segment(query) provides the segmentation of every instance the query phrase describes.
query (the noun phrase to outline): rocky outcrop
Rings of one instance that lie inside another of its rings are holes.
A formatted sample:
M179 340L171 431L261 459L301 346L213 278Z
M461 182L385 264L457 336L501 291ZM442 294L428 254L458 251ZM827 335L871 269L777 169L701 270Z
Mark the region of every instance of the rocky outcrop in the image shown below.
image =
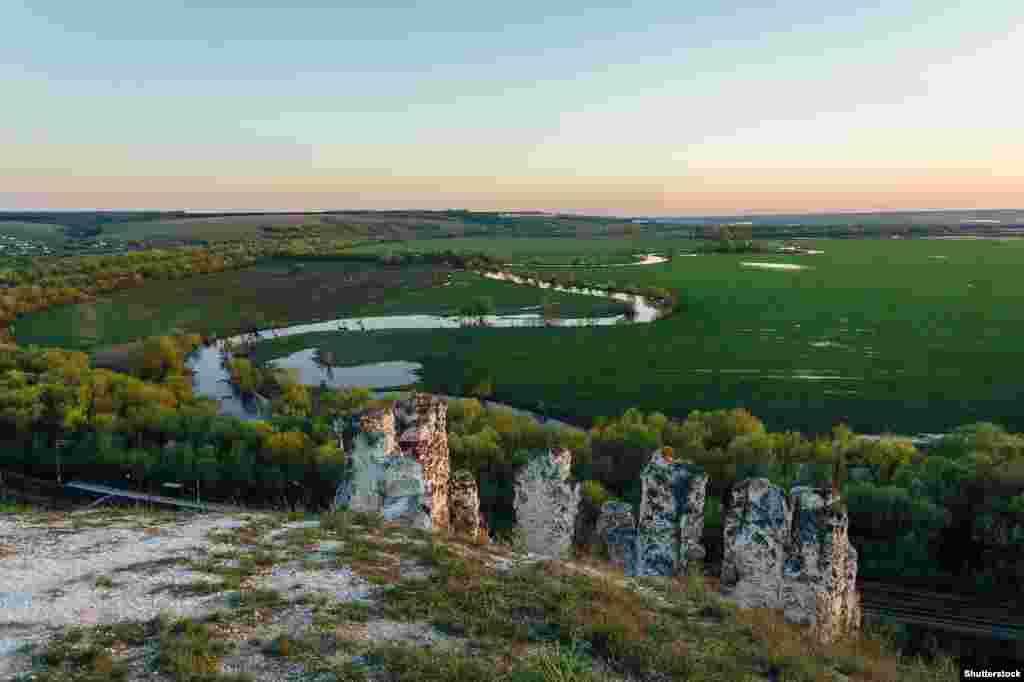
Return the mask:
M778 608L782 583L782 572L789 540L791 513L789 503L781 489L773 485L765 477L741 481L732 488L732 499L724 523L724 547L721 578L721 591L743 608Z
M518 526L523 533L527 550L542 555L564 558L569 557L581 496L581 487L568 482L571 470L572 457L570 451L562 449L537 453L518 474L515 484L515 509Z
M848 514L839 496L830 489L799 486L791 490L792 527L788 549L782 573L781 606L788 621L808 625L819 641L830 642L850 630L858 630L860 622L859 598L856 593L856 556L848 539Z
M690 561L704 559L705 553L699 541L703 531L704 507L708 477L690 463L671 461L658 450L641 473L642 493L641 504L637 527L635 574L639 576L675 576L684 573Z
M348 465L346 475L338 487L333 505L334 509L381 514L387 521L425 530L431 530L431 498L428 493L422 466L416 459L395 456L387 451L387 442L383 433L357 433L352 445L352 450L347 459Z
M832 641L844 633L859 629L861 621L860 599L856 589L857 554L848 539L848 516L838 495L830 489L796 486L787 498L779 487L762 478L741 481L733 488L732 503L725 520L724 552L721 579L722 593L744 608L768 608L782 610L787 621L809 626L814 636L821 642Z
M450 524L448 502L450 468L446 421L447 405L440 398L427 394L415 394L404 404L400 404L395 412L403 426L407 426L402 433L398 443L401 453L418 461L423 468L428 495L431 499L431 512L434 529L447 531Z
M481 521L479 493L477 481L471 472L463 468L453 473L450 483L448 500L451 530L453 534L465 536L475 539L487 539L486 531Z
M632 508L627 502L610 501L603 504L596 525L596 538L606 550L610 562L623 569L626 574L630 575L634 573L637 530Z
M358 423L359 431L366 433L375 433L380 434L384 441L384 453L391 455L399 453L398 443L396 435L395 415L391 408L373 408L365 411L358 416Z
M854 546L850 543L847 548L846 573L846 589L844 601L844 614L843 627L847 633L852 633L860 630L863 620L863 615L860 594L857 588L858 562L859 556Z

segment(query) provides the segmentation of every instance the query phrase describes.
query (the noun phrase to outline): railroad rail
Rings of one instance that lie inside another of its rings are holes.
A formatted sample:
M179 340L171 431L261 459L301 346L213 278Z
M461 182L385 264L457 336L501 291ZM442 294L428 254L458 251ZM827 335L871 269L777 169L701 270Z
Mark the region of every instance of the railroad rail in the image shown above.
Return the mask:
M911 589L891 584L865 581L858 584L865 616L887 617L904 624L916 625L957 634L1019 642L1024 642L1024 609L1018 604L999 603L974 596L942 593L919 589Z

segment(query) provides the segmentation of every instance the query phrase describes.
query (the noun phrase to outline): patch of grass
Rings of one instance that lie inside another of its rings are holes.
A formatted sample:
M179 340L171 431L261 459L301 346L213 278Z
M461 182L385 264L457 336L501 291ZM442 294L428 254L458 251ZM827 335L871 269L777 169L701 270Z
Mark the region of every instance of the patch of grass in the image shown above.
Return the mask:
M609 665L631 674L687 674L690 669L685 658L672 655L671 641L681 641L684 633L666 629L667 622L645 606L639 595L608 581L598 581L562 568L556 563L545 563L523 568L501 577L492 576L479 562L471 558L454 556L446 547L434 545L427 556L439 570L438 577L427 580L406 581L382 593L382 611L389 617L396 619L426 619L445 632L488 642L495 648L505 646L507 641L532 642L554 641L569 645L579 641Z
M473 658L444 650L415 648L399 644L388 643L375 646L363 655L361 665L352 666L357 670L361 669L380 672L388 682L494 682L495 676L493 668Z
M514 682L592 682L596 680L594 663L587 646L579 642L575 642L568 646L558 645L550 646L533 653L521 670L515 671L509 678Z
M140 646L157 632L156 621L146 623L132 622L92 627L71 627L54 637L40 654L35 657L35 667L31 679L37 682L120 682L128 679L129 669L123 661L115 661L108 649L117 642L130 646Z
M115 582L108 576L101 576L96 579L95 584L96 588L106 589L110 589L115 586Z
M219 674L220 658L231 651L227 643L211 639L209 628L206 624L185 618L174 622L165 620L160 623L158 665L161 671L171 675L178 682L205 682L210 676Z

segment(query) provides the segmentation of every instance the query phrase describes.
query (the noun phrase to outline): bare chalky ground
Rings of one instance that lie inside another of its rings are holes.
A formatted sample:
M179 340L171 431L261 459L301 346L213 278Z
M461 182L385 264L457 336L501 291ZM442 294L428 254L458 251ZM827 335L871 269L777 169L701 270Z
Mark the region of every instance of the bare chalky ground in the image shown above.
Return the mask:
M188 594L198 582L216 583L218 576L190 568L188 564L231 554L233 546L219 541L218 533L232 534L251 524L284 518L258 515L200 515L149 514L104 510L63 514L29 513L0 515L0 665L0 680L16 679L31 670L31 654L68 627L147 621L164 613L172 618L201 617L230 607L229 595L215 588L211 594ZM329 554L331 546L301 548L303 558L269 565L244 586L250 589L273 589L292 601L305 594L317 593L337 602L355 602L370 599L376 587L345 568L332 563L317 567L314 554L321 549ZM224 660L225 671L245 669L257 679L277 680L289 672L276 663L235 656ZM301 606L292 606L275 615L280 621L275 627L286 629L309 621ZM273 542L292 531L318 527L315 521L279 524L275 530L268 530L264 539ZM137 671L143 679L147 655L138 651ZM386 634L387 624L377 623L370 628ZM273 630L275 622L267 622L262 629Z
M203 618L219 612L230 615L214 626L217 636L233 643L233 652L220 659L222 673L247 673L255 680L278 681L302 675L302 664L285 658L264 655L263 647L279 635L299 637L328 632L317 620L320 607L369 607L388 581L373 582L339 559L344 540L320 539L320 520L290 521L282 514L193 515L115 510L96 510L65 513L28 512L0 514L0 680L31 680L33 657L70 628L146 622L162 614L170 618ZM437 631L427 623L391 621L377 617L344 626L343 638L378 643L392 641L413 645L459 644L462 640ZM265 589L281 596L276 607L259 610L243 623L231 620L240 593L224 585L217 568L238 567L241 557L256 551L269 552L272 560L247 573L236 588L251 594ZM378 547L377 561L389 562L391 580L428 577L432 570L410 555L410 549L429 543L423 536L381 533L373 537ZM130 679L172 679L156 670L154 648L141 647L135 650L113 647L110 654L130 667ZM540 559L532 556L506 558L496 555L485 558L494 570L501 571ZM355 542L374 534L373 527L353 526Z

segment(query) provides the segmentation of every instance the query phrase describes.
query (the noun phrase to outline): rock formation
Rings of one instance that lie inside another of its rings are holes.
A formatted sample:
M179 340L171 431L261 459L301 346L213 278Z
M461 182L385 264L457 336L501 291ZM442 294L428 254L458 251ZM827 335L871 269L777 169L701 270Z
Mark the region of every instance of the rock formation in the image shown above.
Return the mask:
M572 459L570 450L561 449L537 453L519 473L515 483L515 509L518 527L523 531L528 551L549 556L564 558L570 554L574 529L581 496L581 486L568 484Z
M743 608L778 608L782 581L782 571L789 539L791 516L789 503L781 489L773 485L765 477L740 481L732 488L732 499L724 523L724 547L721 578L721 590Z
M446 426L446 405L440 399L424 394L415 394L407 401L400 401L392 408L370 408L350 420L335 420L333 425L340 447L344 447L345 421L357 431L349 454L350 474L338 487L334 507L383 513L385 518L436 531L449 529L448 496L449 457ZM418 516L425 508L428 515L426 525ZM397 427L402 427L401 438L396 438Z
M434 530L445 530L449 528L448 494L450 468L446 420L447 404L438 397L427 394L414 394L405 405L400 405L396 411L403 426L412 423L402 432L399 442L399 449L403 455L416 459L423 467L428 494L431 498L431 511Z
M792 527L788 549L782 573L781 606L789 622L808 624L819 641L830 642L849 630L860 628L859 598L856 593L856 556L848 540L848 516L840 497L829 489L798 486L791 491Z
M690 560L701 560L706 554L699 541L703 531L705 494L708 477L690 463L669 461L658 450L641 473L642 497L637 529L635 574L639 576L674 576L684 573Z
M479 493L477 481L471 472L463 468L453 473L450 483L448 500L451 529L452 534L461 535L476 539L486 539L486 532L481 520Z
M334 508L362 512L379 513L388 521L426 530L431 530L431 498L428 494L422 465L413 458L399 457L386 451L387 443L384 433L357 433L348 460L348 470L344 479L339 485L334 502Z
M358 416L359 430L364 433L380 433L384 440L384 452L390 455L399 453L395 424L395 413L389 408L372 408L365 411Z
M744 608L760 607L782 610L787 621L808 625L818 641L829 642L845 632L859 630L861 619L860 599L856 589L857 555L848 538L848 517L839 497L830 489L801 486L793 488L788 499L778 487L762 478L740 481L733 489L732 504L726 516L721 584L723 593Z
M596 537L605 549L611 562L622 568L628 576L635 572L635 556L637 532L636 525L631 505L625 502L609 501L602 506L596 525Z

